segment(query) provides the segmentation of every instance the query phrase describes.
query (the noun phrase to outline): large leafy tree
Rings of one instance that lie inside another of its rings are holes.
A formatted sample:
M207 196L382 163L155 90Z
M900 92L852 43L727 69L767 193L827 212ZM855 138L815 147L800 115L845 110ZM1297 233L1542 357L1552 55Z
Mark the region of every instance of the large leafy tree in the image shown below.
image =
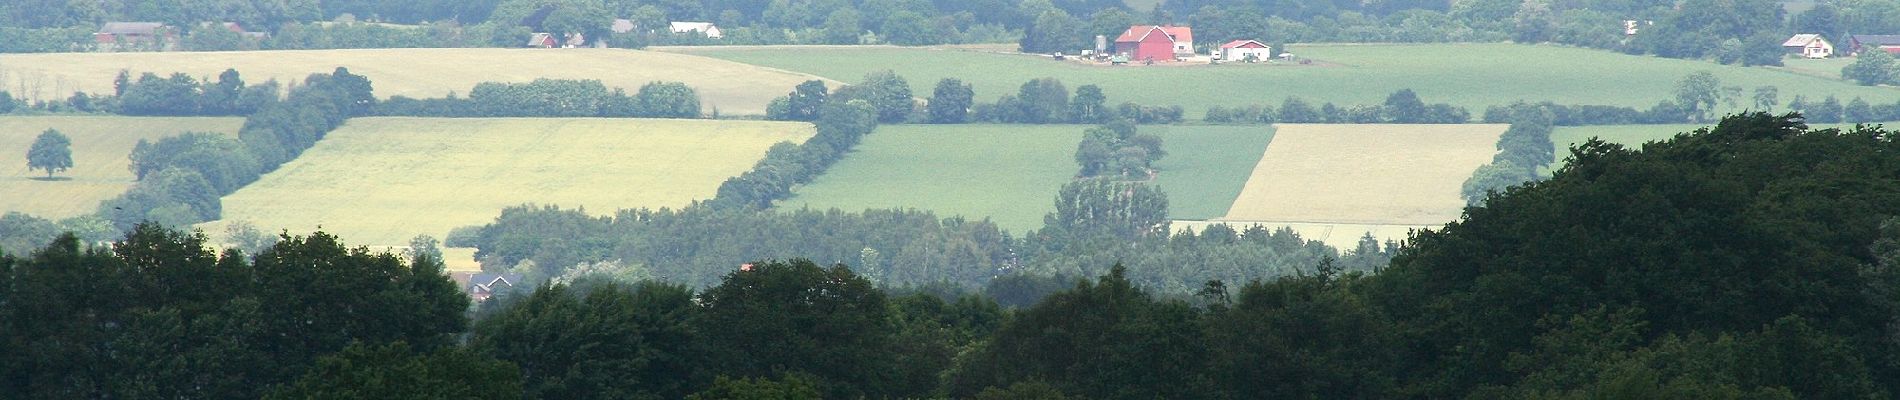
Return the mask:
M686 323L695 310L690 291L681 287L648 282L632 287L584 279L573 286L559 285L544 287L501 308L499 312L476 323L471 345L483 353L519 365L525 399L646 399L679 398L708 379L701 350L703 346Z
M968 114L974 100L973 86L953 78L945 78L939 82L927 104L928 119L930 123L943 124L951 124L968 122Z
M722 375L741 377L768 377L789 371L807 372L821 379L828 397L845 398L862 396L881 397L901 394L890 392L893 354L888 350L894 333L888 319L890 311L883 293L844 266L822 267L806 259L787 262L759 262L727 275L723 283L707 290L699 297L704 309L693 325L705 337L713 355L713 363Z
M1841 72L1842 77L1852 80L1861 85L1876 85L1890 83L1894 81L1900 69L1892 55L1884 51L1863 51L1854 62L1844 67Z
M274 392L267 399L411 399L452 400L478 398L515 398L521 391L520 378L514 365L459 348L447 348L428 353L418 353L405 343L397 342L381 345L353 344L339 352L319 359L311 370L297 380Z
M37 137L29 149L27 155L29 170L37 169L46 171L48 178L52 177L54 173L67 170L74 166L70 144L70 139L62 133L53 129L48 129Z
M1099 280L1082 282L1069 291L1056 294L1013 317L988 342L961 361L958 369L951 372L948 385L951 396L970 397L989 387L1007 387L1027 381L1046 382L1064 393L1103 399L1170 398L1196 397L1205 390L1206 379L1200 366L1205 358L1204 339L1195 327L1203 315L1183 302L1157 300L1125 279L1125 269L1118 266Z

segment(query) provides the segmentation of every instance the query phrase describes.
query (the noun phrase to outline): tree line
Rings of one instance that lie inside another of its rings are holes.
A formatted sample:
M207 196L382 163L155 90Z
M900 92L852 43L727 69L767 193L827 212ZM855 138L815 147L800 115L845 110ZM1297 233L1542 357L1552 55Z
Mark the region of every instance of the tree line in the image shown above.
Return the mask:
M527 83L486 82L477 84L464 99L452 95L442 98L416 99L398 96L377 103L372 114L388 116L442 117L607 117L630 118L702 118L701 101L696 91L682 82L654 82L644 85L631 97L621 88L608 89L600 80L572 80L538 79Z
M983 123L1034 124L1099 124L1124 118L1142 124L1167 124L1183 122L1183 107L1142 105L1130 102L1111 106L1107 96L1098 85L1082 85L1072 92L1057 78L1041 78L1025 82L1017 93L1000 96L995 102L977 103L972 85L955 78L941 79L926 100L919 105L906 79L888 70L868 74L860 84L846 86L831 93L823 81L808 81L795 87L793 92L775 99L769 104L766 117L771 120L812 121L817 117L815 111L826 103L862 100L875 108L879 123L920 123L943 124Z
M1401 89L1389 95L1382 105L1366 105L1340 106L1327 102L1316 108L1306 100L1292 96L1285 99L1278 108L1265 105L1230 107L1212 106L1206 112L1203 122L1222 124L1275 123L1355 123L1454 124L1467 123L1471 117L1469 112L1463 108L1444 103L1426 104L1411 89Z
M1442 229L1417 232L1410 242L1368 257L1391 256L1388 267L1354 271L1349 260L1321 257L1273 280L1202 279L1183 295L1142 282L1132 266L1098 265L1088 279L997 280L1013 289L1055 288L1017 308L996 297L927 286L893 290L847 267L797 259L729 264L703 289L592 276L492 298L472 311L423 248L401 256L348 249L327 234L288 238L257 255L213 252L200 237L142 225L111 248L85 247L68 235L28 257L0 256L0 334L27 351L0 352L0 390L28 397L162 397L329 398L400 392L405 398L467 398L473 393L526 398L1237 398L1610 398L1650 396L1723 399L1885 398L1900 387L1900 341L1894 340L1900 302L1890 287L1900 282L1900 177L1882 166L1900 163L1900 141L1881 129L1810 130L1796 117L1753 113L1638 150L1596 141L1577 149L1573 162L1546 180L1502 192ZM1209 229L1190 242L1168 239L1176 251L1230 240L1310 247L1287 238ZM1190 256L1170 262L1196 272L1220 268ZM778 234L829 230L825 224L803 224ZM1137 239L1106 244L1157 250Z
M138 182L124 194L100 203L98 213L122 232L143 221L156 221L172 227L219 219L222 211L219 197L233 192L294 158L349 118L367 113L375 102L369 79L340 67L330 74L311 74L300 87L292 88L285 100L264 103L248 117L236 138L212 133L187 133L150 142L140 140L129 157Z

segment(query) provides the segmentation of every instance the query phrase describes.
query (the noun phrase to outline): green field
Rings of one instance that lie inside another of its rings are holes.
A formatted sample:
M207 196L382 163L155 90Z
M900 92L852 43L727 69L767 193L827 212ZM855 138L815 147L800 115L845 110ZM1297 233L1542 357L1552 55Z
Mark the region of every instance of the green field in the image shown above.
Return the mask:
M895 125L882 127L867 137L849 156L784 203L784 207L838 208L851 211L895 207L931 210L944 217L959 215L974 219L989 218L1003 228L1017 233L1041 227L1043 215L1052 211L1056 192L1078 172L1072 156L1086 126L1066 125ZM1142 130L1162 136L1169 155L1156 165L1160 172L1156 184L1169 193L1171 214L1179 218L1209 218L1224 215L1273 135L1270 127L1151 126Z
M1777 86L1783 103L1799 94L1815 99L1832 95L1845 99L1861 97L1876 103L1900 101L1900 89L1862 86L1782 69L1727 66L1708 62L1627 55L1608 51L1541 45L1487 44L1295 45L1289 48L1301 57L1317 60L1313 65L1277 64L1231 64L1215 66L1098 66L1019 54L942 48L856 47L705 47L668 49L855 82L869 72L890 69L907 78L919 96L926 96L939 78L958 78L974 84L979 101L993 101L1004 94L1013 94L1025 80L1055 76L1072 88L1088 83L1102 86L1112 102L1186 106L1190 118L1199 118L1207 106L1278 105L1290 95L1317 103L1376 104L1398 88L1413 88L1427 103L1448 102L1480 114L1485 107L1521 100L1647 108L1672 95L1677 80L1702 69L1715 73L1725 86Z
M120 195L136 181L129 169L129 154L140 139L153 141L188 131L235 134L243 123L243 118L186 118L75 116L0 116L0 166L5 175L0 175L0 212L15 211L52 219L72 217L95 211L99 202ZM72 144L74 168L56 175L64 180L45 181L45 172L27 169L26 152L39 134L50 128L56 129L68 136Z
M402 245L419 233L441 238L452 228L491 222L502 208L527 203L581 207L597 214L638 207L681 207L694 200L711 198L721 182L752 167L771 145L784 141L802 142L814 132L808 123L695 120L356 118L328 136L298 158L223 200L225 221L247 221L266 231L310 232L318 228L346 239L352 245L383 246ZM207 232L224 232L224 220L200 225Z
M1155 183L1169 195L1170 217L1176 219L1209 219L1226 215L1273 138L1275 129L1269 126L1143 126L1143 132L1154 133L1164 138L1164 148L1170 155L1157 162L1156 167L1159 171Z
M608 86L623 88L631 94L644 84L659 80L684 82L698 90L704 110L733 114L763 114L767 103L812 76L687 55L617 49L356 49L352 50L302 50L286 51L5 54L0 56L0 83L15 95L35 99L64 98L76 91L112 94L112 82L118 71L151 72L166 75L177 72L213 79L227 68L237 68L247 82L258 83L273 78L283 83L298 82L312 73L328 73L341 65L372 80L377 96L441 97L451 93L467 94L475 84L486 81L525 82L539 78L598 79Z
M1823 59L1810 59L1795 57L1784 58L1784 68L1793 72L1835 79L1840 79L1843 68L1854 62L1856 58L1845 56L1845 49L1840 49L1836 57Z

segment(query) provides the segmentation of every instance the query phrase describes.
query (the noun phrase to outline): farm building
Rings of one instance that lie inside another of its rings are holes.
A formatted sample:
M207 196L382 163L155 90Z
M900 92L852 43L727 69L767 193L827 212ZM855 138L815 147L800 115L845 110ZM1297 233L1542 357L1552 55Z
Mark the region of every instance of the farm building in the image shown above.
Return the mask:
M1265 60L1270 59L1273 55L1270 46L1255 40L1237 40L1222 45L1220 48L1220 58L1223 60Z
M1621 25L1626 36L1634 36L1644 27L1654 25L1654 21L1642 20L1623 20Z
M1135 25L1118 37L1115 43L1115 51L1120 54L1127 54L1131 60L1146 61L1165 61L1193 55L1193 36L1191 28L1185 27L1146 25Z
M170 27L158 22L106 22L94 36L95 42L102 50L109 50L126 46L146 45L163 42L167 45L175 41L175 34Z
M269 32L251 32L246 30L241 24L234 22L224 22L220 23L206 22L201 24L199 28L207 29L216 28L220 28L230 32L236 33L248 39L260 40L269 37Z
M558 47L559 43L555 39L553 35L549 33L533 33L527 42L525 47L536 48L553 48Z
M1873 49L1878 49L1883 50L1891 54L1900 54L1900 35L1849 35L1848 40L1850 55L1858 56L1863 51Z
M525 46L531 48L573 48L584 47L586 40L583 34L576 33L564 35L564 40L551 33L533 33Z
M472 274L457 274L450 276L464 287L465 292L474 302L479 303L488 299L498 293L506 292L514 288L523 278L521 274L507 273L476 273Z
M1834 51L1834 46L1819 34L1797 34L1785 41L1782 45L1789 53L1799 55L1805 58L1817 59L1830 57Z
M669 26L671 32L678 34L682 34L690 32L699 32L708 38L715 39L723 38L723 34L715 24L708 22L671 22Z

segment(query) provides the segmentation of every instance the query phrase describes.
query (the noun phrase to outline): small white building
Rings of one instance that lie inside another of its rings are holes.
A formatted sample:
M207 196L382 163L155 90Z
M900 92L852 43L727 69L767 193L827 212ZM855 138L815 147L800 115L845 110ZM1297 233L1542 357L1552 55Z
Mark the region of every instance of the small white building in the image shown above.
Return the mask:
M1830 57L1834 51L1834 46L1819 34L1796 34L1781 45L1790 53L1799 55L1805 58L1817 59Z
M1250 55L1254 61L1265 61L1271 59L1273 55L1271 47L1256 40L1236 40L1222 45L1219 52L1221 60L1230 61L1248 60Z
M714 24L710 22L671 22L669 27L672 33L681 34L691 32L698 32L711 39L718 39L723 37L723 35L718 27Z

